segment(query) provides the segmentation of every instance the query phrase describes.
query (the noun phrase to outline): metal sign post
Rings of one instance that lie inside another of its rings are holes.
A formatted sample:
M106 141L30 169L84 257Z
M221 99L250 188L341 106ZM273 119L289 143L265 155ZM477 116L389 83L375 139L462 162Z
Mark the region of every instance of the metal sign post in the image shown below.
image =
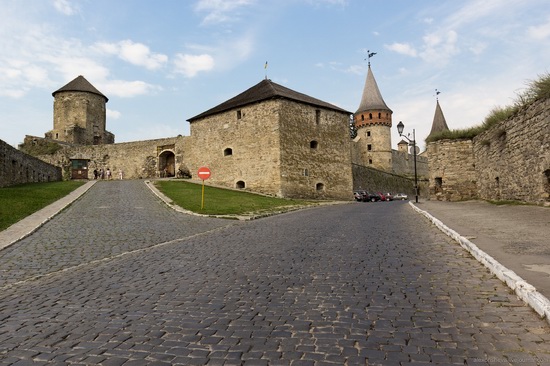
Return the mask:
M204 184L205 180L209 178L211 174L210 170L206 167L202 167L198 169L198 175L199 177L202 181L202 187L201 206L201 211L204 207Z

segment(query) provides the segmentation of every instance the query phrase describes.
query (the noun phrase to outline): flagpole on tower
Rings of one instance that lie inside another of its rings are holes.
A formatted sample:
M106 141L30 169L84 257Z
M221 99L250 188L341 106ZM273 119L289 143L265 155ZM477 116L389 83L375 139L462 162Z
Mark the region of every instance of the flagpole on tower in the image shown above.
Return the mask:
M369 51L371 50L367 50L368 60L368 67L370 67L370 58L377 54L378 53L372 52Z
M267 80L267 73L268 61L266 61L264 66L265 74L265 80Z

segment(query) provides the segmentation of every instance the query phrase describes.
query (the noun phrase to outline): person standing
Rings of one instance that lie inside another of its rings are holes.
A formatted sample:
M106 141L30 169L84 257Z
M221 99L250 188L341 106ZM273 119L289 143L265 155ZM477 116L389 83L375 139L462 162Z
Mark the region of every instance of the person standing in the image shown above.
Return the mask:
M107 168L106 171L106 175L108 180L111 180L112 176L111 172L109 168Z

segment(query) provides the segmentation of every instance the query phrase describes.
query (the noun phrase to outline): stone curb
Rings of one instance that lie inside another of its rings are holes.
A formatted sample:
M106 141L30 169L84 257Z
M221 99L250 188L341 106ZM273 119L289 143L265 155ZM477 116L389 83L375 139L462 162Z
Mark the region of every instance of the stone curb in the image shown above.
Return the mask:
M20 240L30 235L81 196L91 188L97 181L88 181L88 182L74 190L66 196L56 201L27 217L15 223L6 229L0 232L0 250L8 247Z
M514 272L501 264L492 257L480 249L473 243L455 231L446 226L443 222L431 215L426 211L420 209L411 202L409 203L413 209L427 218L444 233L456 241L473 256L486 267L496 276L515 292L518 297L525 302L542 318L545 318L550 324L550 300L536 290L536 288L528 283Z

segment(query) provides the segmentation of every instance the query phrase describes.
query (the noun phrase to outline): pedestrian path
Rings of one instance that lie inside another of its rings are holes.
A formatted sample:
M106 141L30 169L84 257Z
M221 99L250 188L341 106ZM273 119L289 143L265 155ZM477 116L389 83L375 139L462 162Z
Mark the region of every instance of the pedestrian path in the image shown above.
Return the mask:
M530 205L496 205L481 201L448 202L438 201L425 201L412 205L415 209L425 215L437 225L447 234L456 240L503 281L536 311L550 321L550 250L550 208Z

